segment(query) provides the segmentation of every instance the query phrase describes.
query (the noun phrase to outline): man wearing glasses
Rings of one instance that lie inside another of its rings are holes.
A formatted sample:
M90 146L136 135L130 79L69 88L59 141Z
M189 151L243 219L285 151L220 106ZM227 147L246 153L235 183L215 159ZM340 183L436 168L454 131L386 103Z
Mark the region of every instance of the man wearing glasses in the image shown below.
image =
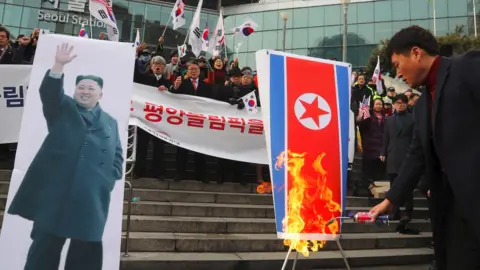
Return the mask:
M408 97L404 94L398 94L393 99L396 112L395 114L385 120L384 131L383 154L379 157L382 161L387 163L387 173L389 177L391 186L392 186L406 156L407 151L413 137L414 121L412 114L408 112ZM395 206L392 212L392 219L401 221L397 228L397 232L404 234L419 234L418 230L410 228L407 225L411 219L413 208L413 192L407 199L405 203L405 211L403 216L401 216L399 206Z
M210 85L200 80L200 68L198 62L192 61L187 64L188 67L187 72L187 78L182 80L180 76L175 80L174 85L169 88L170 92L177 94L181 94L190 95L208 98L212 98L212 89ZM183 148L177 148L177 165L176 172L177 174L175 178L176 181L185 180L185 176L188 154L188 150ZM196 180L204 182L209 182L205 177L205 155L198 153L194 153Z

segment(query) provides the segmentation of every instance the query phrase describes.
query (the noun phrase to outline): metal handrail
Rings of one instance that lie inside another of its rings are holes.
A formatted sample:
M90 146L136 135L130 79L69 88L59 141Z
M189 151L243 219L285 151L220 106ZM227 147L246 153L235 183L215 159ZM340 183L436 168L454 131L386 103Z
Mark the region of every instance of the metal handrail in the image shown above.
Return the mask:
M131 216L131 206L133 198L133 187L130 181L125 181L125 185L128 186L129 191L128 198L127 217L126 229L125 242L125 246L124 257L128 257L129 255L129 244L130 236Z
M127 155L129 150L131 150L131 154L126 160L127 166L131 165L130 166L125 173L125 178L129 177L129 181L125 181L125 185L128 189L127 200L128 198L127 209L126 233L125 236L125 246L124 257L129 257L129 245L131 225L131 212L133 197L133 187L132 183L133 177L133 172L135 165L136 156L137 128L136 126L129 126L128 131L132 134L128 134L127 151Z

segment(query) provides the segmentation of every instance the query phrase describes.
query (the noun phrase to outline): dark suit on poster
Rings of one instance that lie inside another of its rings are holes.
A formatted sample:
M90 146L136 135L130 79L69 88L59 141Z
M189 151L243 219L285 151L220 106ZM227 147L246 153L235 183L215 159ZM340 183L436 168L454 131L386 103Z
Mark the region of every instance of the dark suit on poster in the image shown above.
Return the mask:
M478 212L480 208L480 166L478 162L480 155L480 150L478 143L480 136L480 126L477 122L480 117L480 93L478 81L480 68L480 51L472 51L455 58L440 58L436 80L434 99L428 89L423 89L423 93L416 105L414 117L416 122L413 139L406 159L401 168L399 175L386 197L392 204L397 204L405 200L406 196L414 190L420 177L425 173L426 182L431 191L432 220L435 255L439 270L480 270L480 216Z
M101 270L103 261L102 239L109 211L110 196L117 180L123 177L123 155L117 122L114 118L101 109L92 91L92 85L103 87L103 79L90 75L77 77L74 98L64 94L64 77L62 73L54 73L53 68L47 72L39 89L40 96L47 125L48 133L29 167L8 211L12 215L17 215L33 222L32 241L24 270L55 270L59 268L60 255L66 239L71 240L65 266L65 270ZM91 107L85 107L90 101ZM102 91L97 96L102 97Z

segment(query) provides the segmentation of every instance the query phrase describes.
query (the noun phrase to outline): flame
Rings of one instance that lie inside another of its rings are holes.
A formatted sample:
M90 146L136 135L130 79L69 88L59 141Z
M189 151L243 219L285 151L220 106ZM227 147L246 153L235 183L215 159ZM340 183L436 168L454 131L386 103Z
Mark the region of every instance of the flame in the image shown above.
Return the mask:
M268 182L262 181L257 187L257 189L256 189L259 194L271 193L272 191L272 187L270 182Z
M289 151L281 153L277 158L275 165L276 171L285 165L290 175L288 186L288 206L287 213L283 221L284 231L290 234L294 234L306 232L310 232L330 234L339 234L339 224L338 219L327 226L327 222L333 218L340 216L341 210L341 205L333 200L333 192L327 185L327 172L322 165L322 160L326 155L325 153L319 154L311 165L315 175L305 173L304 165L306 153L299 154ZM314 252L324 247L326 241L290 239L285 239L284 244L308 257L310 252Z

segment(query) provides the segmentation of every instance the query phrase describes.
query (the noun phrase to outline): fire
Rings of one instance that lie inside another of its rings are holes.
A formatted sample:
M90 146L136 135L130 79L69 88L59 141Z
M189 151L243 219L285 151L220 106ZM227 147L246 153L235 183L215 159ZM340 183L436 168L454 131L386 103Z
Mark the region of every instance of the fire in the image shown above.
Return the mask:
M306 172L309 167L304 167L306 153L299 154L288 151L281 153L277 158L275 166L276 171L285 165L291 177L288 183L288 207L286 216L283 221L284 231L290 234L295 234L309 232L332 234L339 234L339 221L337 220L327 226L327 222L333 218L340 216L341 210L341 205L333 200L333 192L327 185L327 172L322 165L322 160L326 155L325 153L319 154L311 165L314 173ZM293 239L284 240L284 244L308 257L311 251L315 252L324 247L326 241L316 241Z
M257 189L256 189L259 194L271 193L272 192L272 188L271 183L263 181L257 187Z

